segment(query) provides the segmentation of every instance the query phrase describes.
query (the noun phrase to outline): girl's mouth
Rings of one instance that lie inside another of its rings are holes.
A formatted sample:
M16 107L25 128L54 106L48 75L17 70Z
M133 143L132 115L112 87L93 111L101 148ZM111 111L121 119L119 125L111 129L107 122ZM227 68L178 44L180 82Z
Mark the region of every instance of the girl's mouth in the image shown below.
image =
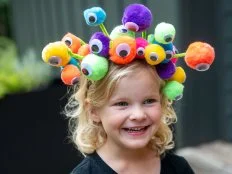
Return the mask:
M128 134L135 135L140 135L144 133L146 133L144 132L148 129L149 125L148 126L140 127L127 128L123 128L123 130L127 132Z

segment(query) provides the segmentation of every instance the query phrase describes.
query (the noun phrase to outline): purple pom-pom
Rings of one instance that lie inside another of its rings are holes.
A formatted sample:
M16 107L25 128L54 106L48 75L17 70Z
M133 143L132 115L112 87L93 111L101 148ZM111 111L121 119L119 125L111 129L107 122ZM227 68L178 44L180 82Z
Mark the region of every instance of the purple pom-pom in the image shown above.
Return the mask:
M157 65L156 64L156 69L157 73L159 76L161 78L165 80L171 78L173 74L174 74L176 70L174 62L173 64L172 61L170 61L166 63L161 63Z
M109 54L109 47L110 39L101 32L95 32L91 37L90 42L89 40L90 51L93 53L103 57L107 57Z
M152 22L152 14L150 10L145 6L141 4L131 4L125 8L124 13L122 18L122 22L125 27L130 30L138 32L143 31L149 28Z

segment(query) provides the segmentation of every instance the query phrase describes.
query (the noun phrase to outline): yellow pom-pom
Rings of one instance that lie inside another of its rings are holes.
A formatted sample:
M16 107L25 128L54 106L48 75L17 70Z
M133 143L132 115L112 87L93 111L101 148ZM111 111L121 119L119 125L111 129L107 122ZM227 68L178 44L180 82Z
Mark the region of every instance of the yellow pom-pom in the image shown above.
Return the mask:
M172 81L176 81L180 83L184 83L186 79L186 74L183 68L181 67L176 67L176 70L172 77L168 80Z
M58 41L56 42L50 43L44 47L44 49L42 51L42 58L44 62L49 64L49 65L58 67L63 66L65 66L69 62L71 58L68 53L68 49L67 45L63 42L62 41Z
M166 55L165 50L160 45L156 44L151 44L145 47L145 58L148 64L152 65L156 65L160 63L165 59Z

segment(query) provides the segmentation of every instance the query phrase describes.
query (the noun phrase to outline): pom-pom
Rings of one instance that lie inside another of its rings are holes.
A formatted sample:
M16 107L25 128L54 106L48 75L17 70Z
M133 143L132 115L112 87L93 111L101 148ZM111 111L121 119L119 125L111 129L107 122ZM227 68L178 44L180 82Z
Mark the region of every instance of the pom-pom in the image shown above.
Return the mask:
M68 64L71 64L75 66L79 66L79 61L76 59L72 57L69 62Z
M154 35L155 34L149 34L147 37L147 39L148 43L153 44L155 40Z
M62 69L61 74L61 80L62 80L64 84L69 85L73 85L77 83L80 77L80 72L78 68L76 68L78 67L71 64L70 64L68 65L67 65Z
M83 45L79 48L78 53L80 56L85 56L89 54L90 54L90 49L89 44L85 44Z
M182 98L183 94L184 86L180 83L176 81L168 81L165 85L163 89L162 88L162 93L170 100L180 100Z
M77 53L79 48L81 47L81 42L80 38L79 38L71 33L68 33L64 36L63 37L61 41L62 41L70 48L73 53Z
M116 27L111 31L110 35L110 39L114 40L115 39L121 36L129 36L133 38L135 38L135 32L132 31L127 29L125 26L121 25L120 25Z
M207 43L199 42L195 42L191 44L190 44L186 52L185 59L186 64L191 68L200 71L204 71L208 70L211 64L213 63L215 56L214 48L210 45Z
M135 39L136 43L136 58L142 58L143 60L145 53L145 48L148 44L147 40L144 39L140 37L139 37Z
M176 70L172 77L169 79L168 80L172 81L176 81L180 83L184 83L186 79L186 74L183 68L181 67L176 67Z
M160 63L164 60L166 55L165 51L160 45L156 44L151 44L145 47L145 58L148 64L152 65L156 65Z
M135 58L136 54L136 44L135 39L132 38L127 36L122 36L120 37L115 39L111 41L110 56L110 60L117 64L125 64L129 63Z
M157 73L159 76L161 78L165 80L170 78L171 77L172 77L176 70L175 65L170 61L166 63L161 63L157 65L156 64L156 69Z
M159 24L158 24L155 29L154 34L155 40L160 43L165 44L167 44L173 42L173 41L175 37L175 29L173 25L168 23L163 22Z
M60 67L61 66L65 66L69 62L71 58L68 53L68 49L67 45L63 42L62 41L58 41L56 42L50 43L43 48L42 53L42 58L44 62L50 64L52 66Z
M94 8L86 9L84 12L84 17L87 24L91 26L96 26L101 24L105 21L106 17L106 13L105 12L102 8L98 7L92 7Z
M100 56L107 57L109 54L109 47L110 39L101 32L97 32L93 34L89 42L90 49L91 53L92 53L96 54Z
M164 44L160 43L156 41L154 41L154 44L157 44L164 48L166 56L165 57L165 58L162 63L166 63L170 61L174 54L173 49L173 44L172 43Z
M82 72L88 79L96 81L101 79L104 78L108 71L108 60L106 58L93 54L89 54L82 60L81 65L81 70Z
M122 22L125 27L130 30L138 32L143 31L149 28L152 22L152 14L150 10L145 6L141 4L132 4L128 6L127 6L124 11L122 19Z

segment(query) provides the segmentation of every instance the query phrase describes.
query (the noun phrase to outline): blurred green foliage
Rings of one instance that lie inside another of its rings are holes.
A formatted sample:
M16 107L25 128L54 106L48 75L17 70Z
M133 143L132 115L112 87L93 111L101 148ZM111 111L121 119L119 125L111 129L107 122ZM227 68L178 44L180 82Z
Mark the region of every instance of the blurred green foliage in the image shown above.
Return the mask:
M13 41L5 37L0 37L0 98L4 97L5 95L10 94L30 91L46 86L55 78L55 76L50 66L48 66L42 61L41 57L36 55L35 51L29 49L20 59L17 55L17 49Z

